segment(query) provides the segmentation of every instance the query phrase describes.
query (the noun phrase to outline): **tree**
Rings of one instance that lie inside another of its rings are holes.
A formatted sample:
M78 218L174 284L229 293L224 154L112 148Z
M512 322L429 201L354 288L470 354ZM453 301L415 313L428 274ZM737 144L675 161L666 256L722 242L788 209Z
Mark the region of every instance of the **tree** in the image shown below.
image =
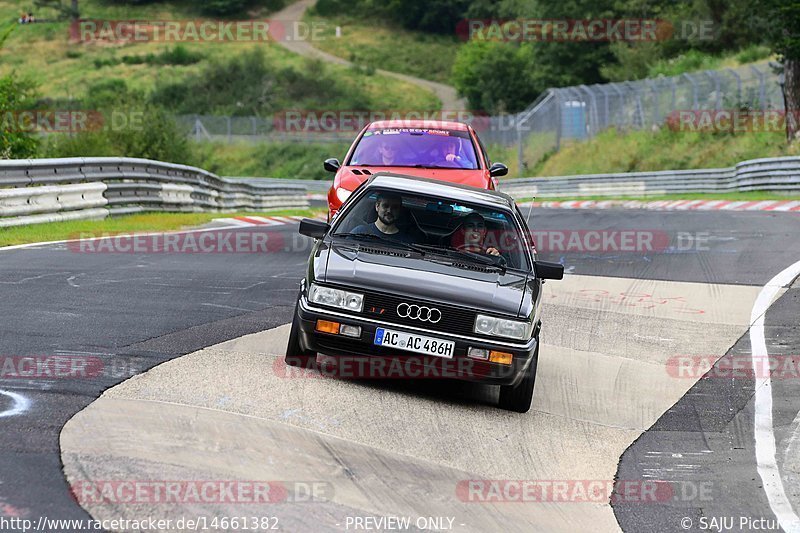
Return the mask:
M800 126L798 119L800 112L800 0L758 0L754 5L753 15L765 18L765 35L767 42L774 52L780 55L783 67L784 85L785 116L787 140L791 142L800 139Z
M452 80L461 95L467 98L470 107L473 111L490 114L513 113L526 108L546 86L542 85L535 85L531 75L530 47L525 44L521 46L503 43L476 40L465 44L458 53L452 71Z

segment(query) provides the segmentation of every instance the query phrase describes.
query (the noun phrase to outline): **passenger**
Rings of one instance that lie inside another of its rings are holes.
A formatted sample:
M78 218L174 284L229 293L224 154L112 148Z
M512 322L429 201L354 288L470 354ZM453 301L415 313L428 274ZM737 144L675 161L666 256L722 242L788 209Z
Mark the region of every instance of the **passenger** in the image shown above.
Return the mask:
M467 251L497 256L501 255L500 251L494 247L485 247L484 243L487 233L487 228L485 218L480 214L476 212L472 212L464 217L458 229L454 234L451 242L454 248Z
M386 166L390 166L398 164L396 154L397 150L395 146L385 140L381 140L379 147L379 153L382 165Z
M400 242L411 243L418 242L418 237L410 232L403 229L397 225L405 212L405 209L402 204L402 196L396 193L384 192L380 192L376 200L375 207L377 214L377 218L375 222L370 224L363 224L358 226L352 230L353 233L366 234L372 234L386 239Z

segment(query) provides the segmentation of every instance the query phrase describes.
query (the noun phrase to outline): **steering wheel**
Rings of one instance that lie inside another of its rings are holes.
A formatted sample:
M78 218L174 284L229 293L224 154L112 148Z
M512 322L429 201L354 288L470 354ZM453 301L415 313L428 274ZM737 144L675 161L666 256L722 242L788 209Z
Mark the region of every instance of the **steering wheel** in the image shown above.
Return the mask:
M462 243L458 245L457 244L456 249L460 251L465 251L475 253L486 254L485 250L479 245L473 244Z
M507 259L501 255L496 255L488 254L480 245L463 243L456 246L457 250L474 254L482 258L488 258L493 260L498 265L502 267L507 266Z

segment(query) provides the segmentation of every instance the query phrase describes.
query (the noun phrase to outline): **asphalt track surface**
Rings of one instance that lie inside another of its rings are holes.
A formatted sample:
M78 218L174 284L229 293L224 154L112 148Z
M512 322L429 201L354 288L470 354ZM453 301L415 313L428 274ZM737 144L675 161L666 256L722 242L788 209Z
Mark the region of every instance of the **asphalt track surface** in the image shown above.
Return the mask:
M304 268L309 247L295 237L296 225L268 229L280 246L268 254L79 254L60 244L0 252L0 298L3 320L0 324L0 353L5 357L37 355L87 356L102 361L103 372L93 379L0 379L0 403L0 414L15 408L14 394L29 402L24 411L0 418L0 517L88 518L88 514L71 499L62 468L59 435L65 423L110 387L176 357L243 336L275 328L290 320L298 283ZM665 232L671 244L658 251L614 252L543 250L540 259L562 261L575 279L595 276L605 284L595 290L614 294L614 278L628 281L628 287L644 286L652 280L706 284L747 295L755 293L777 273L800 258L800 248L793 239L800 229L800 217L784 214L757 213L598 211L537 210L534 215L535 230L649 230ZM692 469L704 482L717 480L712 504L688 502L693 514L675 505L614 505L615 518L625 530L680 530L676 518L712 513L774 518L760 488L752 451L752 416L747 413L754 386L738 379L726 390L724 379L686 383L687 393L654 415L655 426L637 427L646 417L633 418L627 428L636 442L623 453L618 475L621 480L649 476L655 470L672 471L668 460L653 466L651 457L694 452L711 462ZM794 486L793 501L797 505L796 425L799 405L796 381L787 380L776 384L776 443L788 486ZM792 288L767 313L766 324L771 347L779 338L780 353L797 354L797 296ZM495 414L490 395L470 388L455 387L460 418ZM445 412L454 407L428 386L379 385L366 391L442 401ZM731 342L717 355L747 353L746 337L731 324L720 329ZM550 408L559 398L547 398L548 387L538 385L533 410ZM553 342L566 340L580 345L581 332L548 331L546 322L545 331ZM567 440L547 445L563 447L564 461L587 461ZM602 330L603 302L588 323ZM174 388L193 386L193 375L184 375ZM515 451L496 460L512 469ZM702 329L686 333L703 346ZM348 383L338 394L346 394L354 387ZM240 228L236 232L254 232L258 228ZM687 410L702 414L693 418L685 415ZM717 436L713 446L708 446L709 435ZM554 324L568 324L568 320L555 319ZM501 516L509 508L494 508ZM573 430L586 431L578 422ZM590 438L603 439L600 431Z

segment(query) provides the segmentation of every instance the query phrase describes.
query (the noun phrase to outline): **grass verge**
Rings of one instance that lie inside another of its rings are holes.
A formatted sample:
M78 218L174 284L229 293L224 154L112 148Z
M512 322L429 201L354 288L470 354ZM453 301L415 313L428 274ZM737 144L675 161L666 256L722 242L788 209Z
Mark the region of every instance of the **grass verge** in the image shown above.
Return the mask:
M278 178L331 180L332 175L324 171L322 163L326 158L335 157L342 161L349 147L349 143L266 142L254 144L245 142L228 144L221 142L212 143L193 143L194 165L222 176L273 177Z
M209 62L232 59L249 50L260 49L271 68L301 72L310 67L308 60L290 52L274 42L223 42L209 41L180 43L185 52L203 59L191 64L133 64L122 61L124 56L146 57L150 54L163 55L173 48L168 42L112 42L90 41L78 44L69 42L69 22L53 20L55 10L40 9L35 11L42 22L17 26L0 51L0 75L10 73L27 78L36 83L43 97L64 100L81 99L90 87L106 80L115 79L123 80L130 89L148 92L157 86L180 82L192 76L201 75ZM338 65L325 65L323 69L340 82L343 94L338 101L332 102L312 89L308 90L304 101L298 101L292 109L371 108L436 110L441 105L434 94L412 84ZM80 0L82 18L89 20L183 20L198 18L197 3L188 1L124 3L118 5L100 0ZM31 9L31 0L0 0L0 20L15 21L20 13ZM273 99L294 82L281 78L268 80L271 85L265 85L263 99Z
M307 216L311 217L324 213L326 209L279 209L274 211L260 212L218 213L145 213L98 220L65 221L0 229L0 246L9 246L32 243L66 240L79 238L81 234L92 234L99 236L105 233L134 233L175 231L199 226L209 222L216 218L228 218L238 216Z
M449 83L452 66L461 42L454 36L437 35L406 30L379 19L367 19L343 15L325 18L307 13L304 20L320 29L318 41L313 42L315 47L369 69L383 69L442 83ZM341 28L341 37L336 37L336 27Z

